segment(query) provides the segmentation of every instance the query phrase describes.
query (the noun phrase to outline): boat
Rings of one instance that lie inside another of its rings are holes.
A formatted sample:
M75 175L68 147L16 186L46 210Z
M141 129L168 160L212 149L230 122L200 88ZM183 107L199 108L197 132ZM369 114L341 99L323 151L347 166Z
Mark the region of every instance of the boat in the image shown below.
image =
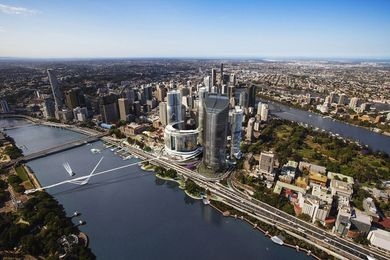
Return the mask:
M209 205L210 204L210 200L206 197L203 197L202 201L204 205Z
M133 158L133 156L131 155L128 156L123 158L123 160L127 160Z
M278 236L275 236L271 237L271 240L275 243L281 245L285 244L284 243L282 239L281 240Z
M101 151L101 150L94 148L90 149L90 151L94 154L102 152Z
M74 176L75 174L71 168L68 162L65 162L64 161L63 166L70 176Z

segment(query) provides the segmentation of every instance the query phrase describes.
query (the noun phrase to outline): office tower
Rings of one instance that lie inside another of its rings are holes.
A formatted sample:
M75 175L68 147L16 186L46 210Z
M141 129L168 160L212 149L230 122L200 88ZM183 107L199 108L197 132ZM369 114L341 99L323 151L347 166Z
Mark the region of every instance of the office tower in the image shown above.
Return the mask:
M227 135L228 115L229 105L227 96L209 95L206 99L204 103L205 108L204 131L204 145L203 162L205 166L212 170L216 172L224 169L226 165L226 155Z
M223 84L221 87L221 93L222 95L226 95L227 97L228 93L228 88L226 84Z
M345 105L347 102L347 96L344 94L340 94L339 98L338 105Z
M261 121L262 121L266 122L268 119L269 109L268 104L263 103L261 109Z
M42 105L43 115L46 119L54 118L55 116L55 104L52 98L47 98L43 101Z
M233 97L234 99L235 95L235 87L231 85L229 86L228 87L228 96L229 100Z
M0 102L1 108L3 113L9 113L10 111L8 103L5 99L1 99Z
M226 85L229 84L230 78L229 74L223 74L221 80L221 85L225 85L224 84Z
M130 113L130 104L129 99L125 98L119 98L118 101L119 110L119 114L120 120L127 121L128 121L128 116Z
M60 90L58 81L56 76L53 70L49 69L47 71L49 80L51 87L56 109L57 110L62 107L64 103L63 98L63 96Z
M171 124L180 122L183 120L181 99L181 95L179 91L175 90L172 90L167 93L167 118L168 124Z
M217 81L216 77L217 71L214 67L211 72L211 87L216 86L216 81Z
M100 103L100 110L102 118L103 123L116 123L119 119L118 115L118 111L117 96L114 94L110 94L102 97L101 96Z
M231 125L231 156L233 159L233 156L240 160L241 157L241 153L240 149L241 137L242 128L243 116L243 110L239 108L235 108L232 112Z
M251 86L247 88L248 94L248 106L251 107L255 107L256 95L256 87L255 85L251 85Z
M261 116L262 104L261 102L258 102L257 109L257 113L256 114Z
M65 91L65 102L66 106L70 109L73 109L77 107L85 107L86 104L84 95L81 89L79 88L72 88L72 89Z
M223 81L223 75L224 77L223 70L223 63L221 63L220 68L220 73L221 85Z
M160 102L159 107L159 115L160 121L163 126L166 126L168 124L167 117L167 106L166 102Z
M134 90L135 89L128 89L126 92L126 97L129 101L130 104L133 104L136 100L136 94Z
M183 96L182 99L182 103L186 108L188 110L192 110L194 107L194 97L189 95L187 96Z
M134 114L136 117L140 116L142 114L141 107L141 102L139 101L135 101L133 104L133 108Z
M231 75L230 73L230 76L229 80L231 85L234 86L236 85L236 76L233 72Z
M260 156L259 163L259 169L261 174L272 174L274 162L275 158L273 153L270 153L262 152Z
M256 120L254 124L254 131L258 131L256 132L260 131L261 122L258 120Z
M248 106L248 93L246 91L242 91L240 94L239 99L239 106L241 106L243 108L247 108Z
M206 76L204 79L204 84L207 89L208 92L211 92L212 82L211 83L211 78L210 76Z
M253 117L248 120L247 130L246 128L246 138L248 141L252 141L254 129L254 124L256 120L254 117Z
M73 115L74 119L80 122L85 122L87 118L88 112L86 107L77 107L73 109Z
M144 97L145 101L142 103L145 104L147 100L152 100L153 94L152 87L149 85L145 85L147 86L143 86L142 90Z
M198 107L198 121L199 139L199 144L203 145L203 136L204 122L205 114L204 107L204 103L208 96L208 91L206 87L201 87L203 88L199 88L198 94L199 98Z
M236 98L232 97L229 99L230 107L234 108L232 107L235 107L235 99Z
M336 101L336 99L337 95L333 92L331 92L329 96L329 104L335 103Z
M349 103L349 108L354 109L358 107L360 102L359 98L355 97L351 98L351 99Z
M157 88L157 99L159 102L163 102L164 101L167 94L167 91L164 85L159 85Z

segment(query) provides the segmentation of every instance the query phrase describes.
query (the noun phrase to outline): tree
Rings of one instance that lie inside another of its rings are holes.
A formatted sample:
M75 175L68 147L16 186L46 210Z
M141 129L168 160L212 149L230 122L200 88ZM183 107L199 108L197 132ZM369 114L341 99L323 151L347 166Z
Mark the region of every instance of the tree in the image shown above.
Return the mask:
M308 214L302 213L303 214L299 214L298 217L299 218L302 220L309 222L311 221L311 218Z

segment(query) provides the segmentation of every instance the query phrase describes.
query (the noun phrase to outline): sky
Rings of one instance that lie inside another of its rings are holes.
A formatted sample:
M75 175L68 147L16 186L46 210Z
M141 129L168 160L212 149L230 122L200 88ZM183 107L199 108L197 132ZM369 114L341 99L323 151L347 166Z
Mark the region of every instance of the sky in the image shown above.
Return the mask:
M149 57L260 57L309 57L390 58L390 0L368 0L275 0L271 1L227 0L105 0L0 0L0 57L57 58Z

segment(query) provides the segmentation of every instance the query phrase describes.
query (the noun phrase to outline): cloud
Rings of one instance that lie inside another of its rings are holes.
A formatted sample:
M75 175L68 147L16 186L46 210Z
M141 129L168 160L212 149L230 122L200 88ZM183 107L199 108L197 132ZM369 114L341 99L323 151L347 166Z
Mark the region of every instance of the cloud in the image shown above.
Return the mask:
M36 10L30 9L22 7L11 6L2 4L0 4L0 13L11 14L19 15L28 14L32 15L40 13Z

